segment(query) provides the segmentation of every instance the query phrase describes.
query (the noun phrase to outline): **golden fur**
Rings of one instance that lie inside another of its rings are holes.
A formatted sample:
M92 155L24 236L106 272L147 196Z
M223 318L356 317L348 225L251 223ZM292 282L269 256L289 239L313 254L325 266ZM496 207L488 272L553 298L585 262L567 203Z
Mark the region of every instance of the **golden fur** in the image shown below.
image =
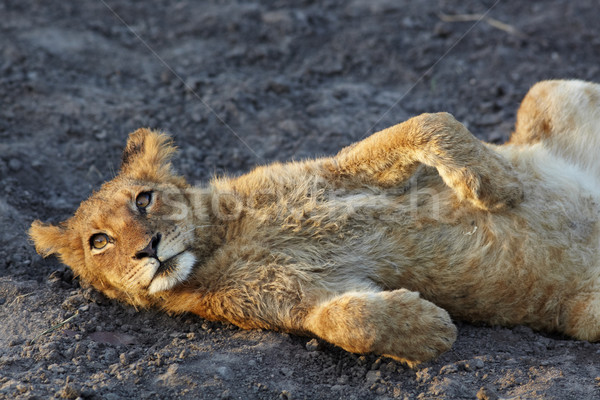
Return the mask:
M191 187L172 171L169 160L175 150L168 136L141 128L130 136L119 175L82 203L73 217L55 227L35 220L29 232L40 255L57 254L74 272L107 295L139 306L157 306L175 312L193 312L207 319L228 321L243 328L265 328L318 336L351 352L381 354L412 364L426 361L449 349L457 336L450 318L506 325L525 324L535 329L561 332L583 340L600 340L599 234L600 168L600 86L577 81L547 81L533 87L520 106L516 130L509 143L498 147L480 142L449 114L424 114L380 132L345 149L334 157L260 167L242 177L214 179L206 188ZM104 247L96 250L94 238Z

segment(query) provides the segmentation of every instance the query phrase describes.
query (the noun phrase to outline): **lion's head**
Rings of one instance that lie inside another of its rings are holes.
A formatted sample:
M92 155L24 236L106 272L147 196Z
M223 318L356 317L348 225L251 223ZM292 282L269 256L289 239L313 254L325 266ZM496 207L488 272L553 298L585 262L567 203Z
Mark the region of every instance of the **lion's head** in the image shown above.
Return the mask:
M171 168L170 159L175 149L169 136L145 129L141 129L131 134L123 154L121 168L117 177L106 183L86 201L82 202L74 216L57 225L45 224L39 221L34 221L29 232L38 252L44 256L55 254L79 276L110 297L121 299L137 305L148 305L153 298L185 281L204 250L197 245L197 231L207 224L208 217L202 204L202 194L192 190L183 178L174 174Z

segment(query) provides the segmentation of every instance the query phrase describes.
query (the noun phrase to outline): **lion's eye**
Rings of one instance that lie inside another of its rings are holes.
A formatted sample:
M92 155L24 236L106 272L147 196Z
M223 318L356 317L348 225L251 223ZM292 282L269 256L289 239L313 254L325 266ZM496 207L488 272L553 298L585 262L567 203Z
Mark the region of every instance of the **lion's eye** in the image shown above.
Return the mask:
M109 239L107 235L103 233L97 233L99 234L94 234L90 239L90 244L92 248L97 249L103 249L109 243Z
M152 192L141 192L136 198L136 206L142 211L147 207L148 207L151 202L152 198Z

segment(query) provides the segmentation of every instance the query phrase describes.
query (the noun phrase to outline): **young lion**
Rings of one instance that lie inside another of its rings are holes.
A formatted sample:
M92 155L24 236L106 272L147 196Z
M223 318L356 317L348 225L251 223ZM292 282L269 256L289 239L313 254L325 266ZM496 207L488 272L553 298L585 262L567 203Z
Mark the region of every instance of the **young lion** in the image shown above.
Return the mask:
M144 129L132 133L124 150L120 174L81 204L73 217L54 227L35 220L29 232L42 256L55 254L77 274L110 297L139 306L157 306L173 312L191 312L211 320L228 321L243 328L265 328L317 336L353 353L378 353L412 364L426 361L449 349L457 336L449 315L459 319L505 325L526 324L537 330L558 331L583 340L600 339L600 264L599 260L600 164L600 85L575 81L549 81L535 84L520 106L515 133L508 144L497 146L482 143L448 113L424 114L377 133L332 157L260 167L240 178L218 178L204 188L190 187L183 178L174 174L169 161L175 150L168 136Z

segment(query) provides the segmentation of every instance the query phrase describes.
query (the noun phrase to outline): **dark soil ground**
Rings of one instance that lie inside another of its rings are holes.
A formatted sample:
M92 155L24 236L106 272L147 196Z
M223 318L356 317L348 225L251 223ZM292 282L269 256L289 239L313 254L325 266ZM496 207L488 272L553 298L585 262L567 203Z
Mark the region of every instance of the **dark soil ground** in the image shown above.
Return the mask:
M84 0L80 1L0 0L0 397L32 399L52 397L110 399L130 398L285 399L495 399L591 399L600 397L600 346L517 327L475 326L458 322L459 336L453 349L438 359L413 370L383 357L354 355L315 340L273 332L244 331L230 325L208 322L191 315L171 316L152 310L137 311L83 287L57 259L42 260L35 252L25 233L33 219L57 222L66 218L101 182L115 175L127 133L145 125L172 133L181 149L175 166L193 182L204 182L216 173L240 174L258 164L328 154L377 130L423 112L450 111L481 138L500 143L509 136L520 99L534 82L550 78L575 78L600 81L600 9L597 0L490 1L486 0L450 1L343 0L307 1L144 1ZM460 22L443 16L488 13L489 20ZM68 318L67 324L47 332Z

